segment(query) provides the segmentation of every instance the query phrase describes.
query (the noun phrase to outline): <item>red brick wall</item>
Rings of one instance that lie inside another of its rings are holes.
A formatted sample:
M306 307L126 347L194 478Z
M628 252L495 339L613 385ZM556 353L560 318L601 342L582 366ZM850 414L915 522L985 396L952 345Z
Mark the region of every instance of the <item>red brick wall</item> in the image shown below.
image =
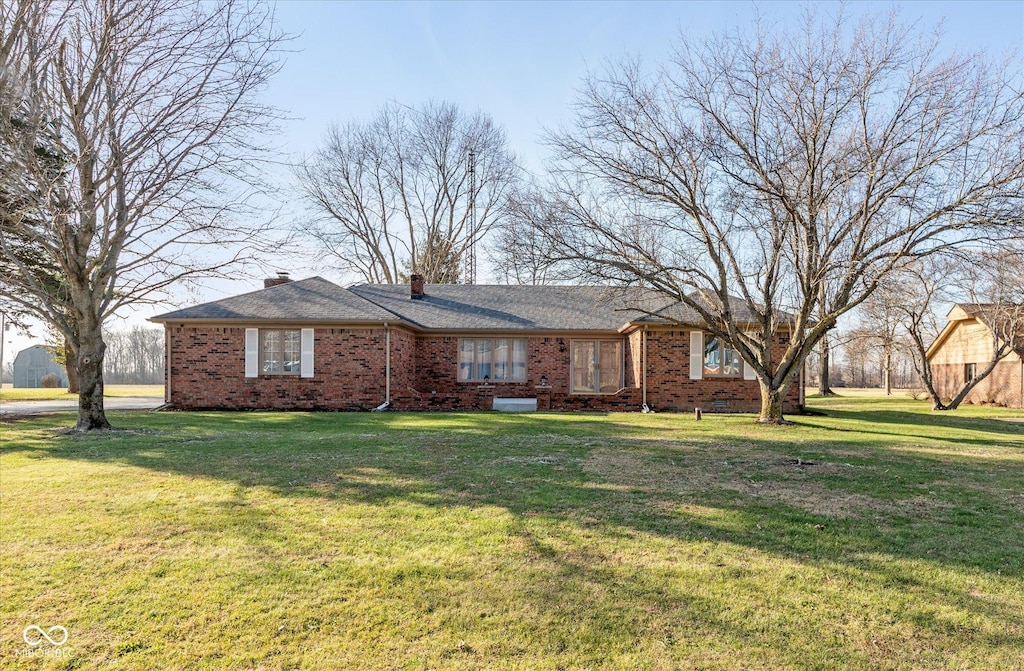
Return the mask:
M974 404L992 404L1018 408L1023 407L1022 400L1022 364L1019 360L1008 361L1004 360L998 364L991 374L977 384L963 402ZM948 401L962 389L964 384L964 366L960 364L932 364L933 383L939 395ZM987 364L978 363L976 368L981 369Z
M315 328L314 378L262 375L257 378L244 378L244 327L185 326L168 328L172 405L184 409L302 409L361 410L376 408L385 398L385 332L383 328ZM466 383L457 381L458 336L417 335L394 327L391 331L391 408L401 410L491 409L494 397L537 397L540 409L565 410L639 410L642 403L641 380L641 336L637 332L624 339L624 387L615 394L570 394L571 336L528 337L527 381L523 383ZM761 402L756 381L737 379L689 380L689 330L648 332L647 401L652 410L691 411L696 406L710 412L758 412ZM786 400L787 412L799 407L799 384L792 384ZM547 388L538 386L542 375L547 381ZM716 409L715 400L725 403Z
M701 380L690 380L690 332L683 330L650 330L647 335L647 404L655 410L692 411L696 406L707 412L759 412L761 403L758 381L739 378L719 378L707 377ZM800 404L799 379L790 386L784 401L784 412L798 411ZM786 346L776 342L773 353L776 358L782 358ZM721 407L715 407L716 400Z
M614 409L639 409L632 357L629 347L625 346L625 388L612 395L574 395L569 393L571 336L527 337L527 381L523 383L500 382L488 384L458 381L458 336L426 335L416 337L415 388L395 402L396 409L491 409L494 397L538 398L539 408L558 410L583 409L603 410ZM540 377L546 377L548 388L539 388Z
M174 407L182 409L258 409L355 410L374 408L384 401L384 329L316 328L314 335L314 378L301 378L296 375L262 375L246 379L244 367L245 328L199 326L169 327L170 401Z

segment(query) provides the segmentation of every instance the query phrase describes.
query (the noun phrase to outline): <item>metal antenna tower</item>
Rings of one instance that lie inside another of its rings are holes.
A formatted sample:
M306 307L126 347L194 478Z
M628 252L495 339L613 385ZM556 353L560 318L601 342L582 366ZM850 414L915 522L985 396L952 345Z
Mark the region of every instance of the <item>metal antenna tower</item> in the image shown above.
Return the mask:
M468 226L471 239L466 251L464 284L475 284L477 273L475 248L476 244L477 224L477 219L475 207L475 193L476 189L475 168L475 152L471 147L468 152L469 201Z

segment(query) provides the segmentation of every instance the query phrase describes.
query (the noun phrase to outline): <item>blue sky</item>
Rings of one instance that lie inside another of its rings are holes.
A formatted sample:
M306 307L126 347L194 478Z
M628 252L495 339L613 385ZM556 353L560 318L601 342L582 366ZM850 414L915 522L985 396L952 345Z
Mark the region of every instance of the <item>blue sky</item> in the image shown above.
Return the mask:
M757 12L782 25L796 20L805 5L793 2L734 2L415 2L409 3L283 2L278 5L278 18L285 31L297 35L286 65L269 93L272 100L297 117L285 127L284 147L299 154L313 149L330 123L367 118L389 98L413 106L432 98L454 101L467 110L482 109L507 129L512 146L530 170L542 170L543 150L537 142L542 131L569 118L574 91L589 68L599 70L606 60L636 53L652 64L664 59L681 32L697 38L709 32L749 27ZM999 52L1011 47L1024 48L1024 1L1009 2L913 2L900 5L902 18L929 27L945 21L944 47L973 50L984 47ZM894 5L887 2L853 2L845 7L849 14L888 12ZM818 12L839 12L839 3L815 3Z
M574 91L588 70L600 70L604 62L634 53L653 65L666 58L680 33L697 38L713 31L748 28L757 13L783 26L797 19L805 5L792 2L300 2L287 0L277 3L277 18L283 31L295 35L281 73L267 92L268 101L290 114L276 142L282 149L282 160L293 160L315 149L330 123L366 118L389 99L414 107L430 99L454 101L465 110L484 110L505 128L522 165L533 171L543 170L544 150L538 141L543 131L570 119ZM1024 2L850 2L845 10L855 16L866 12L885 13L897 5L904 21L918 21L925 29L944 21L943 49L988 50L996 54L1015 48L1024 53ZM212 300L259 287L259 282L248 280L231 283L212 283L205 295L182 297L183 301ZM36 327L32 339L12 333L5 334L5 360L10 361L17 350L39 340L43 329ZM344 279L314 268L290 267L296 278L320 273L332 280ZM812 3L817 12L836 13L840 3ZM162 310L147 307L129 319L137 321Z

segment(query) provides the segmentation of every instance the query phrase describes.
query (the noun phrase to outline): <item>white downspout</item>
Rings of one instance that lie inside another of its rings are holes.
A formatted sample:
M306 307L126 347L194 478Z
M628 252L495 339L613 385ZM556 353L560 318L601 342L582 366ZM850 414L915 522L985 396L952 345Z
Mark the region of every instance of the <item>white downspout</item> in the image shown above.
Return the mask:
M379 412L388 408L390 404L391 370L390 362L391 348L391 344L390 327L385 320L384 325L386 336L385 376L385 401L379 406L374 409L375 412Z
M642 343L641 381L642 383L642 412L647 413L651 412L647 402L646 374L647 372L647 339L648 325L645 324L641 335Z
M164 403L171 403L171 381L172 359L171 347L172 342L169 324L165 323L164 343L165 347L165 360L164 389L165 394Z

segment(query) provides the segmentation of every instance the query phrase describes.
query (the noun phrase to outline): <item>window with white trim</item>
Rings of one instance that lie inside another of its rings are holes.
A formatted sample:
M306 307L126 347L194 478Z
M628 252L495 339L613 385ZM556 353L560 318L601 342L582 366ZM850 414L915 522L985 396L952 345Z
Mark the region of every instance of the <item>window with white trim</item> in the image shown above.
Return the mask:
M624 372L623 355L623 342L619 340L590 340L574 339L571 343L571 369L572 393L616 393L622 388Z
M300 371L301 359L301 344L300 329L260 329L260 360L262 373L269 374L298 375Z
M527 342L525 338L460 338L459 343L458 368L458 381L463 382L525 382L527 378Z
M703 377L739 377L742 372L742 359L737 351L718 337L710 333L704 333L704 354Z

